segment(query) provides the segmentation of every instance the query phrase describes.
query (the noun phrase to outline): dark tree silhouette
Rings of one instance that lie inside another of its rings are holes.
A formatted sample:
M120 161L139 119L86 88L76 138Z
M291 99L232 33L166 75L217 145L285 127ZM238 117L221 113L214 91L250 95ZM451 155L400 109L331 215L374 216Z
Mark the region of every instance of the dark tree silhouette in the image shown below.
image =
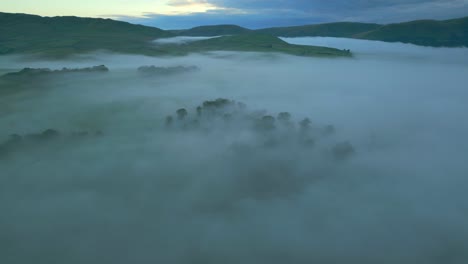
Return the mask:
M281 121L289 121L291 118L291 114L287 112L281 112L280 114L279 112L277 119Z
M347 141L344 142L338 143L332 148L332 153L336 159L341 160L345 159L349 157L356 152L353 146Z
M266 130L271 130L275 128L275 121L276 121L274 117L269 115L265 115L267 116L263 116L259 122L259 128Z
M181 120L185 119L185 118L188 114L187 110L184 108L180 108L182 109L178 109L176 112L179 120Z
M165 125L168 126L172 125L173 121L173 117L169 115L169 116L166 117L165 121Z
M309 130L311 126L311 122L312 123L309 118L306 118L299 122L301 130Z

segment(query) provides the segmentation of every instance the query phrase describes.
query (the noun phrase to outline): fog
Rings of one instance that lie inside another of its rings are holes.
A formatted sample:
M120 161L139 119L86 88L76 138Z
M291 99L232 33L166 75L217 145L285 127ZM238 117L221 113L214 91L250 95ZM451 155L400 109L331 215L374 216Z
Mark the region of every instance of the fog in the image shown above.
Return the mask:
M326 37L316 37L312 38L308 37L300 37L296 38L281 38L293 44L325 46L341 49L350 49L361 58L382 60L382 58L391 59L409 59L429 62L449 64L461 64L466 65L466 59L468 55L468 48L446 48L424 47L411 44L397 43L391 43L379 41L366 41L354 39Z
M0 57L0 74L28 67L59 69L63 67L77 68L104 64L111 70L106 73L84 73L60 74L25 82L12 89L6 81L0 81L0 142L11 142L0 156L0 263L466 263L468 259L468 202L466 198L468 167L466 163L468 124L467 88L468 49L436 49L403 44L324 38L285 39L295 44L324 44L354 50L355 58L310 58L273 54L217 52L170 58L161 58L105 53L88 54L61 61L36 60L23 57ZM168 75L143 76L136 69L144 64L163 67L197 66L200 70ZM221 116L203 108L199 116L196 107L217 97L235 101L220 109ZM282 112L291 113L290 123L284 125L278 117L270 128L268 115L275 117ZM40 133L51 128L59 134L49 138L41 138ZM312 122L305 133L298 122L308 117ZM352 144L352 150L343 154L337 146ZM179 119L175 110L186 108L188 115ZM16 145L10 134L16 134L24 139Z
M177 36L179 37L164 38L158 39L154 41L154 43L159 44L184 44L189 43L195 41L208 39L212 38L216 38L214 37L199 37L181 36Z

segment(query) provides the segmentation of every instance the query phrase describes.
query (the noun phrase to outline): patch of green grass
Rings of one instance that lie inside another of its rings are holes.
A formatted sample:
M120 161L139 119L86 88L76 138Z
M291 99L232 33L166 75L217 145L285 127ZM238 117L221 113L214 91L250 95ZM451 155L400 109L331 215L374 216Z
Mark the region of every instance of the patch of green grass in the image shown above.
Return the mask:
M386 41L387 42L397 42L410 43L418 45L439 47L443 46L452 47L464 46L468 47L468 17L463 18L439 21L433 20L422 20L383 25L369 23L343 22L309 25L285 27L277 27L254 30L245 29L240 27L225 25L198 27L187 30L183 30L173 31L173 34L191 36L215 36L228 34L231 35L235 34L256 33L266 34L283 37L303 37L312 36L351 38Z
M212 51L217 50L240 51L271 52L277 52L300 56L351 56L350 52L332 48L312 46L296 45L290 44L276 37L265 34L258 34L253 33L249 34L246 34L230 36L225 36L193 42L183 48L190 52Z

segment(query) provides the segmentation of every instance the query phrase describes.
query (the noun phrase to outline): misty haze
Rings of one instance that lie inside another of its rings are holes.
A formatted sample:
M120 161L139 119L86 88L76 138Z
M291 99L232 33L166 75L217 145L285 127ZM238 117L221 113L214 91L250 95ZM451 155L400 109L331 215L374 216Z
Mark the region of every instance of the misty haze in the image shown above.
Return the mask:
M226 51L197 53L181 57L154 57L97 52L50 60L13 55L0 56L0 74L20 71L25 68L58 70L43 77L33 77L13 91L8 85L23 77L8 76L0 81L0 253L0 263L383 263L465 263L468 259L467 191L468 111L467 99L468 53L466 48L431 48L406 44L332 38L306 38L282 38L289 43L325 46L353 50L353 58L314 58L268 53ZM108 71L85 73L80 71L60 73L61 68L78 69L104 64ZM183 45L191 39L186 37L153 44L176 43Z

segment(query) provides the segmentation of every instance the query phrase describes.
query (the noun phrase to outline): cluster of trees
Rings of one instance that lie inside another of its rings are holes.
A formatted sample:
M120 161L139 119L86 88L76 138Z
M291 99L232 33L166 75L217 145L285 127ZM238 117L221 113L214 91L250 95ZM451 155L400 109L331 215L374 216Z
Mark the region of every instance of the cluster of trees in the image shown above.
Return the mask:
M89 67L81 68L69 68L65 67L59 70L53 70L49 68L24 68L20 71L7 73L0 77L6 79L20 79L34 77L56 75L54 74L75 73L98 73L109 72L109 69L104 65L100 65L98 66ZM137 71L145 75L150 76L157 76L172 75L182 73L198 71L200 67L194 66L181 66L159 67L153 65L149 66L142 66L137 69Z
M8 73L2 76L2 77L6 78L31 77L47 75L53 74L74 73L78 73L82 72L86 73L95 72L107 72L110 70L104 65L101 65L97 66L81 68L67 68L65 67L59 70L52 70L49 68L25 68L17 72L14 72Z
M255 134L262 144L262 145L272 147L284 144L298 144L304 147L313 147L320 138L332 136L335 132L335 128L333 125L319 126L313 123L309 118L305 118L299 121L295 121L289 112L281 112L274 116L264 111L249 111L244 103L221 98L210 101L205 101L191 112L184 108L177 109L174 115L167 116L165 120L165 127L174 131L192 131L196 130L208 133L215 131L219 131L229 133L243 132L247 131ZM334 156L338 159L344 159L352 155L355 151L351 143L344 141L333 145L331 151Z
M18 134L14 134L10 135L8 140L0 144L0 157L5 156L24 147L40 145L53 142L62 139L70 138L75 139L91 137L102 136L103 132L99 130L94 132L84 131L79 131L66 134L54 129L48 129L41 132L22 135Z

